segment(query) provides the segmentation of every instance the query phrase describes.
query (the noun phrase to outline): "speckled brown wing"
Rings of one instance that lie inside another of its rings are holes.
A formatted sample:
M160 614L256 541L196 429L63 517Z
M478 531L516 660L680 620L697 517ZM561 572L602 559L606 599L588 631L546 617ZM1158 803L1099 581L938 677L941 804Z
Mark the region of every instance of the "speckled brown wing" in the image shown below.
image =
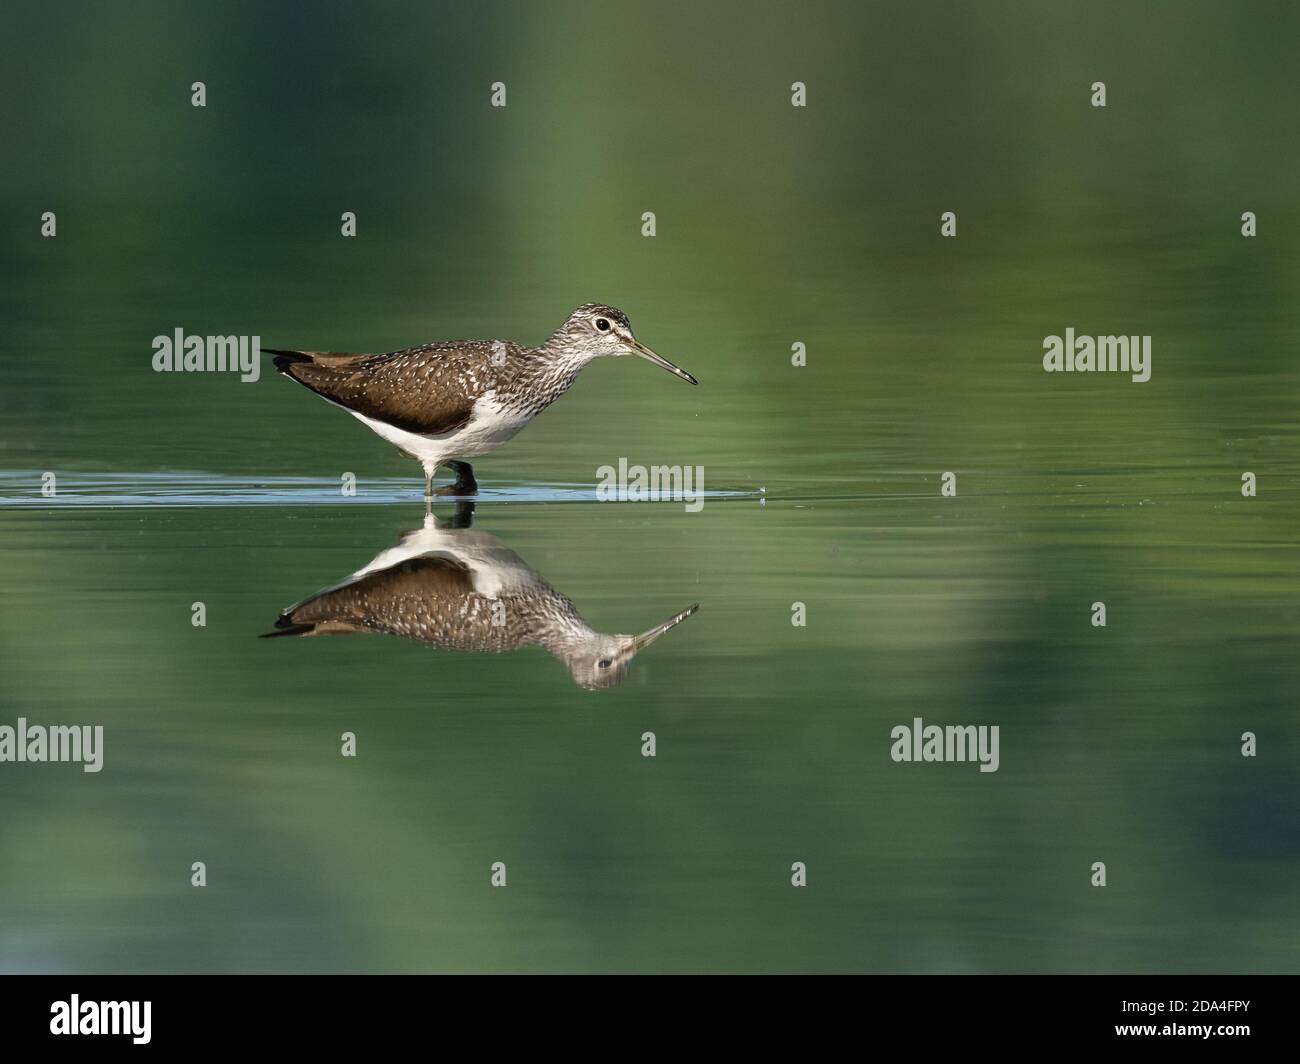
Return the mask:
M463 623L467 604L474 594L471 572L460 561L442 556L429 555L411 559L318 594L283 612L276 622L276 631L267 635L310 635L379 632L436 643L444 642L448 627Z
M481 341L453 341L382 354L350 354L319 352L272 351L277 370L343 407L411 433L439 435L456 431L469 423L476 398L494 386L498 369L494 362L494 344ZM517 345L501 342L505 353L516 354Z

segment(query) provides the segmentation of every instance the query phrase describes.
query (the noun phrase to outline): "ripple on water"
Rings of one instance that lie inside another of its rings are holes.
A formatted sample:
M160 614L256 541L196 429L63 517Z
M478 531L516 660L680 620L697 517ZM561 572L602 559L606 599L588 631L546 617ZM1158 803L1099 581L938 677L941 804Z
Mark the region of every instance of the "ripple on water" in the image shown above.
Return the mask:
M345 500L351 504L387 504L423 498L423 483L417 478L384 478L357 480L355 495L343 496L341 482L337 478L284 476L258 477L226 476L199 472L77 473L58 474L55 495L43 494L42 471L0 471L0 506L28 509L99 507L184 507L270 505L318 505ZM554 503L598 501L595 484L567 483L509 482L490 487L480 487L474 502ZM761 494L753 490L714 490L698 492L704 499L753 498ZM681 502L669 492L651 492L648 501ZM442 496L441 501L449 501L454 497Z

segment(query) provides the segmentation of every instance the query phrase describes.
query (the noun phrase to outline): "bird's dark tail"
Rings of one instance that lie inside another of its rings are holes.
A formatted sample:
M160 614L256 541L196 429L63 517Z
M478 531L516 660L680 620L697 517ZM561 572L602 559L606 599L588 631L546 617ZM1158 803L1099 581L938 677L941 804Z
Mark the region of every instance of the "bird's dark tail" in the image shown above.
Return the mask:
M296 351L262 348L263 352L274 356L273 361L276 370L283 374L288 375L290 366L301 363L310 363L314 360L312 354Z
M275 623L277 630L261 634L258 638L271 638L289 636L311 635L315 633L317 626L315 622L303 623L297 623L293 621L287 615L281 615Z

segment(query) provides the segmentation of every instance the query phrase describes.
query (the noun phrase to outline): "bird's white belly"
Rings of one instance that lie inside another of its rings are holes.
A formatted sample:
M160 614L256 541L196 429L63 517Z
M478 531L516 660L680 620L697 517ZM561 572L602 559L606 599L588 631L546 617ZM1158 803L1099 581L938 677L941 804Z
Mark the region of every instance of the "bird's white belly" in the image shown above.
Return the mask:
M445 452L449 458L474 456L492 451L515 436L528 422L528 417L516 409L507 408L498 403L493 393L489 392L476 401L470 423L445 439L452 448Z
M486 598L495 599L506 593L536 586L537 575L524 561L493 537L466 530L447 530L438 527L430 515L424 528L407 534L397 546L382 551L365 566L355 572L338 587L345 586L375 572L384 570L416 558L436 554L453 559L469 570L475 592Z
M387 441L426 464L437 464L447 459L466 458L490 452L516 435L527 422L527 418L498 404L490 392L476 400L469 424L452 432L435 436L410 432L371 418L352 410L348 411Z

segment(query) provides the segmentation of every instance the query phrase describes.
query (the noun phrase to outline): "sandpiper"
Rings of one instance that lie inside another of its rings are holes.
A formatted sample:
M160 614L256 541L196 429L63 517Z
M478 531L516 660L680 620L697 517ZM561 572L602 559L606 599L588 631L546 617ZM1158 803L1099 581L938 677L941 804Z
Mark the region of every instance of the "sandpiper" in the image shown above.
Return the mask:
M427 515L423 529L401 534L398 545L383 551L351 576L282 611L268 637L385 633L452 650L502 652L538 644L567 665L574 682L588 689L610 688L622 682L635 655L699 609L695 604L639 635L604 634L591 629L568 598L553 589L537 572L493 535L470 528L473 504L462 500L451 523Z
M274 355L275 368L350 413L424 467L426 499L434 494L432 483L437 466L447 465L457 474L455 484L438 490L440 495L472 495L477 489L471 466L463 459L488 453L509 440L572 385L581 369L597 357L636 354L694 385L699 381L637 340L624 313L608 305L592 303L580 305L540 347L526 347L512 341L446 341L380 354L360 354L263 349Z

